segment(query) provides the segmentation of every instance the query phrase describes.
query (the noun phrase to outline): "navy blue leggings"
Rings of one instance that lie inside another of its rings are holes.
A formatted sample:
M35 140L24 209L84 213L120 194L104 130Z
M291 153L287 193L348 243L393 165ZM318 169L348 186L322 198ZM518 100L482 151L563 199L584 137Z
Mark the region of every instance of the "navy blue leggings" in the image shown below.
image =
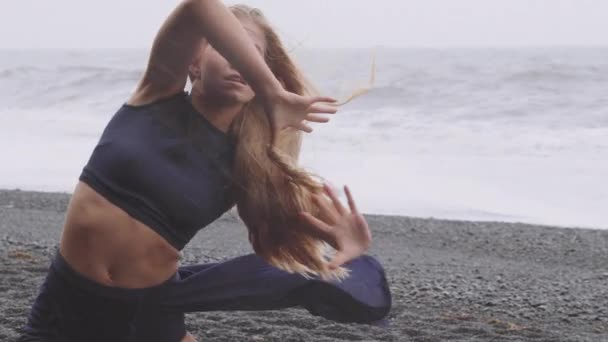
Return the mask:
M184 312L227 310L272 310L298 306L304 307L312 314L340 322L374 323L386 318L391 308L391 295L383 268L375 258L367 255L361 256L344 265L351 270L350 277L341 282L310 279L283 271L270 265L255 254L248 254L222 262L185 266L180 267L177 273L158 286L140 289L108 287L89 280L73 270L57 251L51 264L48 274L28 315L28 321L19 342L45 341L50 342L112 341L117 342L179 342L185 335Z

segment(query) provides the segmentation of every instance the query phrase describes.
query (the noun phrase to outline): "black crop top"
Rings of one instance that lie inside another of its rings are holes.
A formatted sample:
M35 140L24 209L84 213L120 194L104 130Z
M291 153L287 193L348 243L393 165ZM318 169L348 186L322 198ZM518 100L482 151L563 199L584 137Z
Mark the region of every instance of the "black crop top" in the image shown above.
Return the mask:
M193 107L186 92L182 92L150 104L139 106L123 104L110 119L79 178L111 202L161 235L178 250L182 249L199 230L219 217L233 206L230 176L235 144L229 135L214 126Z

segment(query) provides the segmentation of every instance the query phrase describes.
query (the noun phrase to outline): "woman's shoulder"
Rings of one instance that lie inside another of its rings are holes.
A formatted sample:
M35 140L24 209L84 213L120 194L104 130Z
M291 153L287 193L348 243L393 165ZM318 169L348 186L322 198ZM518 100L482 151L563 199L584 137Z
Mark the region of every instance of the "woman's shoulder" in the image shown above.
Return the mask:
M128 108L135 109L141 109L177 100L185 100L187 97L187 92L184 90L180 90L175 92L167 93L146 94L142 92L137 92L133 93L127 101L123 103L123 106Z

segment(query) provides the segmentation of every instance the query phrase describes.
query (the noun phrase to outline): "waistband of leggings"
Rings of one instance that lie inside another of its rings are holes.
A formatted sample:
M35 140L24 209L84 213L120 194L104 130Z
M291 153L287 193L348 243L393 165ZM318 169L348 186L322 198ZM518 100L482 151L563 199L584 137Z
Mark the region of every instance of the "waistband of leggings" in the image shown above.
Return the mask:
M107 286L90 279L79 273L70 266L57 249L52 261L51 267L76 286L101 296L121 299L136 300L149 293L163 288L167 285L179 279L179 275L177 272L168 279L157 285L143 288L128 288Z

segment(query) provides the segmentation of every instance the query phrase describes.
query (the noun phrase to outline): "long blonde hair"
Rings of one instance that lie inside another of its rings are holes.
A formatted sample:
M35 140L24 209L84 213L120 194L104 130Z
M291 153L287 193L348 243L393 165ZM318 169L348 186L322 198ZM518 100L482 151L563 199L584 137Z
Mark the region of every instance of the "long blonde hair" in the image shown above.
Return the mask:
M274 146L271 146L271 127L268 117L258 100L255 98L244 106L243 111L233 120L229 133L234 138L236 145L235 157L232 171L232 179L235 185L233 189L238 213L248 229L249 240L256 254L260 256L272 265L286 271L299 273L306 277L317 276L323 279L332 279L341 280L348 276L348 270L343 267L329 269L327 262L333 250L329 244L319 237L314 228L306 225L298 215L299 211L305 211L320 219L324 220L318 207L312 199L312 194L318 194L332 206L330 199L323 192L323 178L298 166L298 160L302 139L302 132L292 128L284 129L279 135ZM278 36L260 10L246 5L239 4L228 7L237 18L250 20L260 27L264 34L266 41L265 61L275 76L287 91L302 95L314 95L318 94L315 88L303 75L288 54ZM342 105L359 94L355 94Z

